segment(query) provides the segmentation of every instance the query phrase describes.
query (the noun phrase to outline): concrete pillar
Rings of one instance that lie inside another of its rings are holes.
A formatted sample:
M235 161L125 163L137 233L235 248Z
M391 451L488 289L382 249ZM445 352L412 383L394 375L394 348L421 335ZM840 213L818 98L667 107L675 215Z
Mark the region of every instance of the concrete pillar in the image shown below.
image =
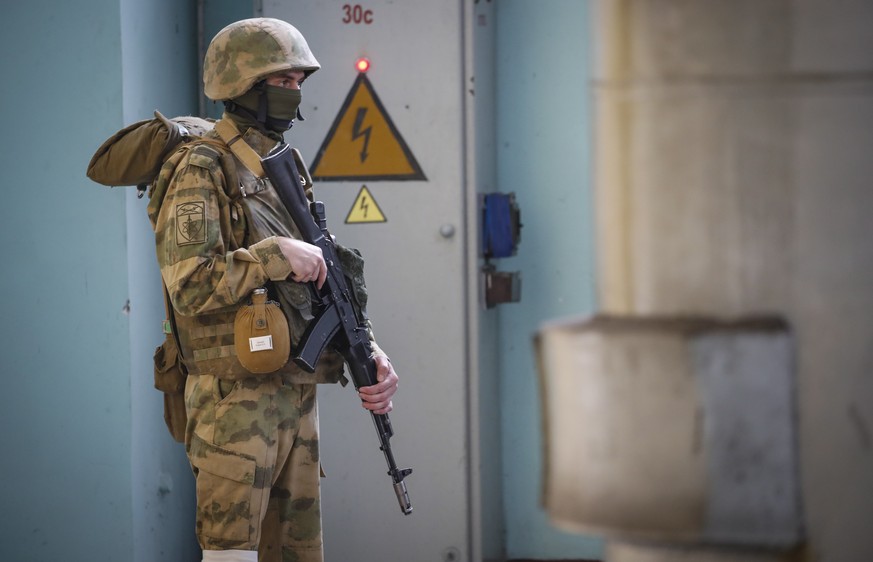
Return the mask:
M741 317L769 311L787 319L794 335L798 389L801 488L809 557L824 562L865 562L873 559L873 500L873 357L870 344L873 339L873 243L873 190L869 189L873 170L873 3L863 0L606 0L594 2L595 62L595 185L599 299L604 313L629 315Z

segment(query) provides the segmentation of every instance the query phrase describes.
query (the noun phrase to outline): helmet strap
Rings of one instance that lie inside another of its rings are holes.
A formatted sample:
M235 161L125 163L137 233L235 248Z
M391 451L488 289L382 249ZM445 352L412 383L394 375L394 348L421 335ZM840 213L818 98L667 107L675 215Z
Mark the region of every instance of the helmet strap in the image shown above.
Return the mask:
M224 102L227 113L242 119L245 127L254 127L262 133L268 136L272 136L276 134L267 128L262 122L258 121L256 112L250 110L231 100L225 100Z
M265 88L264 87L266 82L262 81L256 84L253 89L258 93L258 100L257 121L267 126L268 112L268 102Z

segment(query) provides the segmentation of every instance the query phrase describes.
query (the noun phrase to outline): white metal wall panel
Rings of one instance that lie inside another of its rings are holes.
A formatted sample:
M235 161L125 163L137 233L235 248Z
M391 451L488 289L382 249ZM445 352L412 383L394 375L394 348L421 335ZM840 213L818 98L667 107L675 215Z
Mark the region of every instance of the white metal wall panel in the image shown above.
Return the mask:
M316 197L326 202L329 227L339 241L363 251L370 294L369 310L380 345L388 352L402 380L391 418L397 435L392 442L398 464L415 470L407 479L414 512L406 518L400 512L372 424L350 388L321 387L319 400L324 468L323 501L326 558L329 562L460 561L471 558L467 397L468 388L466 313L463 67L464 26L461 2L371 1L364 4L309 0L290 2L263 0L263 16L286 19L302 31L323 68L305 83L301 109L307 119L286 135L311 166L358 74L353 63L363 55L372 62L367 76L384 109L421 168L427 180L357 180L316 182ZM344 224L364 184L384 216L385 223Z

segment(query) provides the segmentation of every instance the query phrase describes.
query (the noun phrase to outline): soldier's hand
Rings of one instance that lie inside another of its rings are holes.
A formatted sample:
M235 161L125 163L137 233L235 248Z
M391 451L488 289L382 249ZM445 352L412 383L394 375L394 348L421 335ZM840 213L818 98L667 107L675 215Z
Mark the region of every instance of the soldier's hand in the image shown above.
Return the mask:
M279 247L291 266L292 270L291 279L297 282L315 282L319 290L326 280L327 270L321 248L303 241L285 237L278 237Z
M377 355L374 359L377 370L377 383L370 386L362 387L358 389L359 395L362 401L362 406L376 414L384 414L388 413L394 408L391 399L397 390L399 379L391 363L385 355Z

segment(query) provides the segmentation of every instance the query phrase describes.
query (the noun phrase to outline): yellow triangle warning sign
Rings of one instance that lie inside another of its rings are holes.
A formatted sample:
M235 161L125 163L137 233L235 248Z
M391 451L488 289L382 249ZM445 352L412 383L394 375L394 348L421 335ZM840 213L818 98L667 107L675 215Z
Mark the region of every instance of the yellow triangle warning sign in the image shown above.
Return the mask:
M345 220L345 224L362 223L378 223L387 222L387 220L370 192L364 184L361 189L354 203Z
M389 180L427 180L421 168L391 120L364 73L359 73L337 116L313 161L311 172L313 179L331 181L355 180L360 181Z

